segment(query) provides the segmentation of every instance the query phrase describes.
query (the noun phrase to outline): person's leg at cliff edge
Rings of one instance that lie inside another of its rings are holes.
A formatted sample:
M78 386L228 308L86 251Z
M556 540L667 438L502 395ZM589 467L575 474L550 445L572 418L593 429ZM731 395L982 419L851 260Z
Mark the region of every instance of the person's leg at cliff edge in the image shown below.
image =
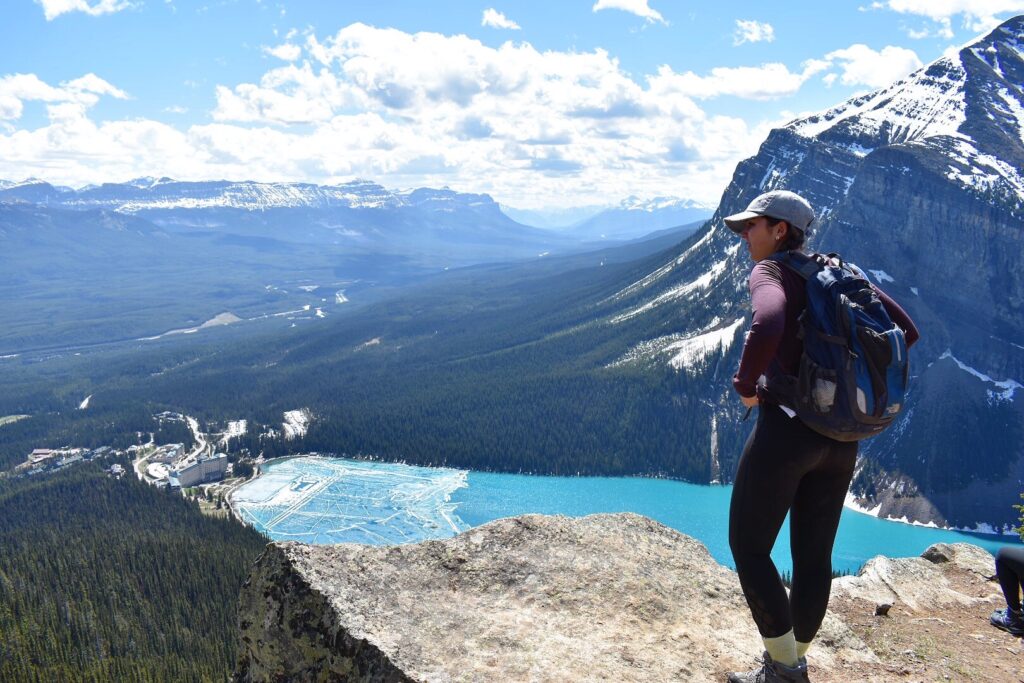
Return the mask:
M1021 589L1024 584L1024 548L1018 547L1004 547L998 551L995 560L996 574L1006 601L1007 608L996 610L990 617L990 624L1019 637L1024 636L1024 614L1021 602Z
M730 683L809 682L805 654L823 619L831 587L831 552L846 492L856 463L856 443L838 443L813 431L775 405L763 404L758 410L758 421L744 448L737 471L730 509L730 543L742 589L766 648L759 669L729 675ZM770 554L787 513L791 514L791 545L793 553L793 589L789 597Z

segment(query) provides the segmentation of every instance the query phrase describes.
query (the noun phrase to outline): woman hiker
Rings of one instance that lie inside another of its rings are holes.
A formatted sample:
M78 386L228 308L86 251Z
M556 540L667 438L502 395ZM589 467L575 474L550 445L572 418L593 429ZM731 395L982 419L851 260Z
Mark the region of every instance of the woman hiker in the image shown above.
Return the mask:
M805 655L826 613L832 578L831 555L843 505L856 463L857 441L836 441L806 427L789 407L782 405L758 380L765 374L769 386L775 374L796 375L803 345L798 336L798 319L805 306L805 282L799 274L768 257L777 252L801 249L815 214L808 202L795 193L779 190L757 196L744 212L725 218L725 224L745 241L754 264L749 283L752 305L752 322L733 383L744 406L758 408L757 422L745 445L737 468L731 502L729 540L741 586L766 650L758 670L728 675L731 683L809 682ZM792 567L791 593L787 594L770 554L787 512L790 516ZM908 348L920 335L910 318L893 300L873 286L893 322L903 330Z

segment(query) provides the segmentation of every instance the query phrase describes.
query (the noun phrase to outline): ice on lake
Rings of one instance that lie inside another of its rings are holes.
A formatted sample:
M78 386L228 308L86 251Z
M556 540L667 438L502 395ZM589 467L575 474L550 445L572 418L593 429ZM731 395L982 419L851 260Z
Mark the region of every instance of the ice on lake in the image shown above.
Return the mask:
M231 497L233 507L243 520L277 541L292 540L313 544L358 543L378 545L407 543L450 537L469 528L457 515L450 497L455 490L467 486L467 471L451 469L417 467L399 464L363 462L305 456L271 463L262 475L235 490Z

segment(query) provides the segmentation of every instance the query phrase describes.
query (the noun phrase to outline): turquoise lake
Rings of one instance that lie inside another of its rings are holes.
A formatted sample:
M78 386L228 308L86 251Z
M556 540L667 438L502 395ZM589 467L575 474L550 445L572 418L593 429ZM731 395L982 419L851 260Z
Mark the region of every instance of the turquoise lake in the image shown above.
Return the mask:
M580 478L500 474L315 457L300 457L269 463L262 476L242 486L232 495L233 506L243 519L275 540L297 540L316 543L350 542L397 543L450 536L459 531L504 517L530 513L580 515L627 511L645 515L700 540L720 563L733 568L727 537L730 486L706 486L666 480L635 478ZM854 572L875 554L893 557L918 555L934 542L971 542L993 552L1014 542L1013 537L948 531L882 520L848 509L844 513L832 556L835 570ZM780 570L790 570L788 524L780 533L773 556Z

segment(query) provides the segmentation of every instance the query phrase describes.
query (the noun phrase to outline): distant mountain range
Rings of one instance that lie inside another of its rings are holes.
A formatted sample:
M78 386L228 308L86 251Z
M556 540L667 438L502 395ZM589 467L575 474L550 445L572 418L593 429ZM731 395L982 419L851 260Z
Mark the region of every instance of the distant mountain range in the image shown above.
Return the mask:
M706 220L713 214L715 209L692 200L670 197L658 197L642 201L636 197L629 197L621 202L617 207L609 208L590 218L569 228L566 232L583 240L608 241L634 239L653 232Z
M519 222L540 227L552 228L586 241L610 241L636 239L657 231L694 223L710 218L716 208L693 200L674 197L656 197L645 201L631 195L616 206L595 206L572 209L535 211L523 210L503 206L501 210Z
M175 232L203 230L296 242L341 245L364 252L399 253L409 256L451 258L449 265L535 255L539 249L560 250L573 246L573 239L516 223L505 215L489 196L426 188L394 193L372 182L355 181L334 187L303 183L269 183L220 181L186 182L162 178L141 178L125 183L110 183L73 190L33 179L0 187L0 203L28 203L51 209L107 211L144 218Z
M481 228L503 233L504 243L519 240L558 248L581 241L636 239L657 231L709 218L714 209L691 200L664 196L643 200L630 196L617 206L541 211L526 211L498 205L491 196L425 188L393 192L373 182L362 180L329 186L306 183L274 183L214 181L187 182L170 179L145 177L126 182L87 186L77 190L32 178L20 182L0 181L0 202L25 202L53 208L81 210L98 209L144 216L171 223L184 212L208 212L226 208L255 213L282 210L315 210L352 219L351 212L373 209L382 213L421 212L450 223L458 222L457 214L470 212L477 221L476 231L459 231L455 236L479 242ZM560 229L540 232L530 227ZM352 231L341 231L343 235L353 237Z

